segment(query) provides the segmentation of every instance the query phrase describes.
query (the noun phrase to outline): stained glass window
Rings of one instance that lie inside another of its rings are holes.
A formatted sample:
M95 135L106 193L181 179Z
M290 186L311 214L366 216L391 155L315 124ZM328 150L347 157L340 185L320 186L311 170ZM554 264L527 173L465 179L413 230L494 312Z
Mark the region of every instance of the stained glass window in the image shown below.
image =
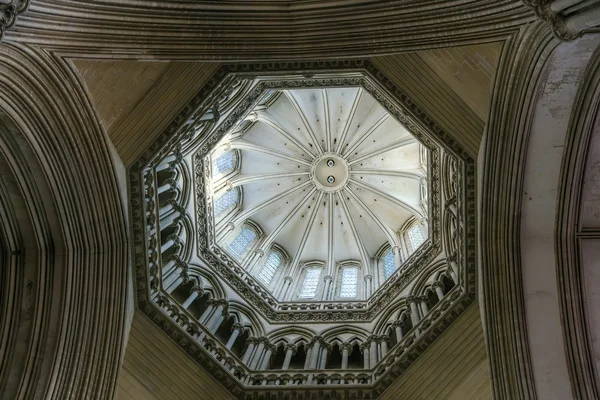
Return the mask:
M226 210L227 210L238 202L238 194L237 190L231 190L223 194L216 200L214 204L214 208L215 216L219 216Z
M309 268L306 272L303 284L299 294L299 298L314 298L318 285L321 272L321 268Z
M424 241L425 240L422 233L421 228L416 224L414 224L408 231L408 237L412 247L413 251L417 249Z
M385 255L383 258L383 263L384 275L385 279L387 279L395 272L396 268L396 266L393 251L391 248Z
M245 254L249 247L256 238L256 234L254 230L249 228L250 227L245 226L235 239L231 243L228 247L229 252L237 258L241 259L244 254Z
M342 269L342 275L340 291L340 297L356 297L357 293L358 275L358 267L346 267Z
M213 160L213 175L221 174L229 172L233 170L235 166L235 153L232 151L230 151Z
M281 255L277 252L271 251L269 255L258 276L261 281L268 285L270 283L282 261Z

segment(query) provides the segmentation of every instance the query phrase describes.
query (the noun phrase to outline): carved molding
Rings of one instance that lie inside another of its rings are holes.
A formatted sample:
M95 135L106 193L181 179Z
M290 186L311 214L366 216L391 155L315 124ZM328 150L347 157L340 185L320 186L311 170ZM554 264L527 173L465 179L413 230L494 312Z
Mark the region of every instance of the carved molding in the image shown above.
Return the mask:
M481 255L480 272L482 312L495 399L535 399L536 395L529 351L522 284L522 270L520 260L520 214L525 150L527 141L527 130L530 125L531 112L541 69L550 52L558 42L544 23L538 22L522 30L505 44L496 76L487 128L483 159L483 172L480 178L482 187L480 211L480 249Z
M589 319L586 313L585 285L577 235L579 231L581 190L583 186L586 157L600 110L600 49L596 49L579 85L579 91L571 115L566 138L558 193L555 244L557 259L557 270L559 302L567 362L574 398L581 399L600 399L600 383L597 376Z

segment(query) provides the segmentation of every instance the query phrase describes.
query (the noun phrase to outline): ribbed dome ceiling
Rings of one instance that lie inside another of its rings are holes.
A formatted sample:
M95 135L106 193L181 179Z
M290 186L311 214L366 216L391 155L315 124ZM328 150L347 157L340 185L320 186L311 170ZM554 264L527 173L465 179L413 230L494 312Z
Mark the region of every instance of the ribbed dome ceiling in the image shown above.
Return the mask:
M363 275L374 274L375 260L386 246L399 246L403 238L397 233L409 223L426 217L425 202L426 152L411 134L361 87L323 89L299 89L274 92L250 113L243 130L227 135L212 155L214 166L224 154L234 155L236 168L220 177L213 168L214 199L228 192L242 193L241 206L234 212L216 218L217 243L226 250L232 241L231 227L238 228L249 221L262 230L262 236L250 256L238 259L244 267L258 272L272 246L280 246L288 258L283 275L295 277L307 261L321 261L324 265L321 277L334 274L337 263L354 259L362 265Z

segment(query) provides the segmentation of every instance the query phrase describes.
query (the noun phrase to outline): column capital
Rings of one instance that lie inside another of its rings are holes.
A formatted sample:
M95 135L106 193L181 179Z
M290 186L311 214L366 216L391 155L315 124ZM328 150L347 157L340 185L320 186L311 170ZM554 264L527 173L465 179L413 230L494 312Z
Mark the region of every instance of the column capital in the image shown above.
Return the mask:
M324 341L322 336L318 335L317 335L313 337L310 342L310 345L312 345L317 342L322 343Z
M293 280L294 279L290 276L285 276L284 281L285 282L289 282L290 284Z
M410 295L406 297L406 302L410 304L413 303L418 303L419 301L419 297L414 295Z
M365 350L369 350L370 346L370 342L368 341L364 341L360 346L361 353L364 353Z
M264 250L260 249L257 249L253 252L256 254L261 258L263 257L265 253Z
M231 330L232 332L237 330L242 334L245 328L243 324L239 323L234 323L232 326Z
M250 337L245 341L249 344L257 344L259 342L259 338L255 337Z
M290 343L289 343L284 346L284 349L287 353L287 351L292 350L292 354L295 354L297 350L297 348L294 344Z
M379 343L385 342L389 341L389 337L386 335L379 335L378 337L377 335L376 341Z
M263 345L267 346L271 344L268 338L266 337L260 337L259 340L259 342L265 344Z
M372 280L372 275L365 275L364 278L365 281L370 280L368 281Z
M353 346L352 344L348 342L345 342L338 346L343 353L343 350L348 350L350 355L353 348Z
M435 281L432 285L433 290L434 289L438 287L441 289L442 289L446 286L441 282L439 281Z
M331 281L333 280L333 277L330 275L326 275L323 279L324 282Z
M392 327L396 328L397 327L405 328L404 327L404 322L400 320L397 320L392 323Z
M198 292L196 293L201 294L203 290L201 286L197 284L194 284L190 291L190 295L193 292Z

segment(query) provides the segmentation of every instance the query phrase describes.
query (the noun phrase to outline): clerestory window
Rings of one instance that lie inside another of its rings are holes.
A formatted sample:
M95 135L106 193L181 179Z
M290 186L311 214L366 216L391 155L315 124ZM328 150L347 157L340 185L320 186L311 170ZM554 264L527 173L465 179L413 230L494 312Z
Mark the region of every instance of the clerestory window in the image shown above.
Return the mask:
M321 268L310 268L306 270L306 271L303 283L299 294L299 298L314 298L316 294L317 289L321 272Z
M242 230L234 240L232 241L228 247L229 252L235 257L239 260L242 258L257 237L256 231L248 226L244 226Z
M358 272L358 267L344 267L342 270L341 282L340 291L340 297L345 298L352 298L357 296Z
M238 204L239 198L239 192L236 188L235 190L228 191L223 194L215 200L214 206L214 210L215 216L219 216L236 205Z
M230 172L235 168L236 154L233 150L226 153L213 160L213 176L223 174Z
M282 262L282 257L280 253L275 251L270 251L269 255L258 276L259 280L268 285L270 284L278 269Z
M385 279L388 279L396 270L396 265L394 256L392 248L384 255L383 260L383 267L384 275Z
M411 245L412 251L415 251L425 240L421 229L416 222L407 232L407 234L409 241Z

